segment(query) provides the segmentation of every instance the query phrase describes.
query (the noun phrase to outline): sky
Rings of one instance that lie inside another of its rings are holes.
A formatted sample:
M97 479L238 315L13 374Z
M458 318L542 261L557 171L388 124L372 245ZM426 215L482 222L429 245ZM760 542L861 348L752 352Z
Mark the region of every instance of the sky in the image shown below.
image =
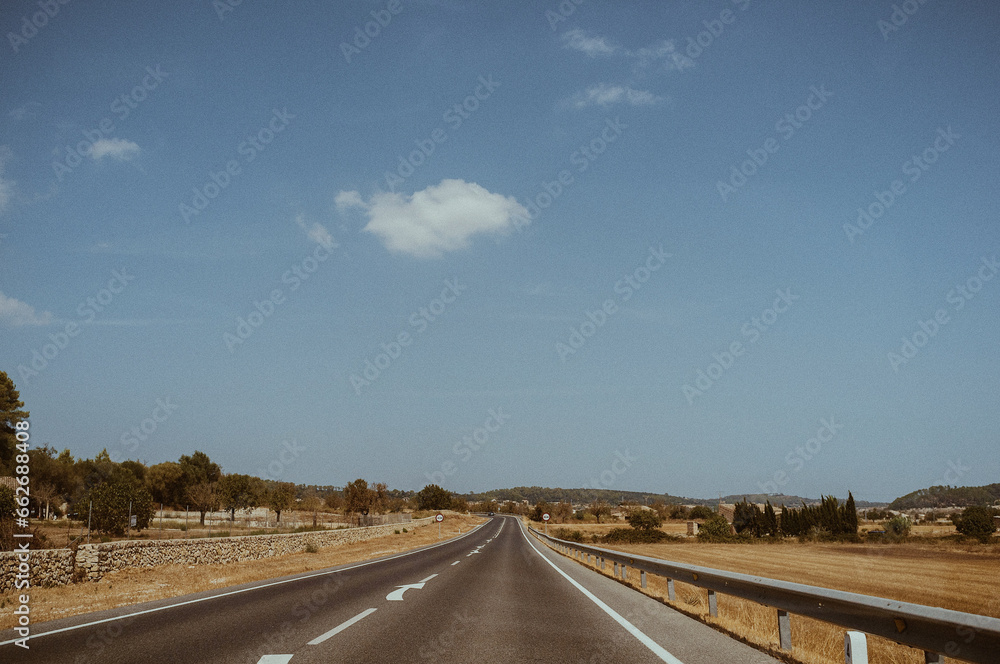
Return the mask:
M30 411L33 444L154 464L202 449L227 471L291 482L340 485L359 477L407 490L433 482L460 493L523 485L623 489L697 497L764 492L884 501L929 485L978 485L1000 481L997 394L999 364L997 186L1000 7L991 2L671 2L390 0L342 2L51 3L12 0L0 17L0 360Z

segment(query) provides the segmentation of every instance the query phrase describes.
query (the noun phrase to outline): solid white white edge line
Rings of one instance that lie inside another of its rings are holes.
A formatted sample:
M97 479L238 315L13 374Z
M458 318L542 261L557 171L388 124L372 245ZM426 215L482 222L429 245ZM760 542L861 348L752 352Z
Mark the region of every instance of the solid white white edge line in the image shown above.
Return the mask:
M480 528L483 524L479 524L468 532L453 539L416 550L405 552L391 557L375 560L362 562L351 566L335 570L322 572L264 584L242 589L154 608L58 629L31 635L28 639L32 640L48 635L70 631L105 623L129 618L211 600L311 578L336 574L370 565L382 563L426 551L457 541L470 535ZM22 639L18 638L0 642L0 646L12 644Z
M523 528L523 524L519 522L522 534L529 545L539 556L613 619L662 660L671 664L684 664L682 662L606 604L562 570L537 549Z
M308 642L308 645L317 645L336 635L376 611L376 608L369 608L318 637Z
M286 664L292 659L293 655L280 654L282 655L263 655L257 664Z

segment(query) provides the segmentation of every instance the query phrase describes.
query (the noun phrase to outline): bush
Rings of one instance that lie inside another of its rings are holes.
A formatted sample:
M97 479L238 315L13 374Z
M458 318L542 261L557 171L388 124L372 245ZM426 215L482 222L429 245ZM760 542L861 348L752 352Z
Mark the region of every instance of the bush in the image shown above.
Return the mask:
M607 543L624 544L633 544L654 543L681 539L678 537L669 535L659 530L637 530L633 528L614 528L603 537L603 541Z
M687 518L691 520L704 519L706 520L712 518L712 516L716 514L711 508L700 505L691 509L687 516Z
M909 536L911 528L911 523L909 518L903 515L892 517L885 525L886 534L892 536L899 538L904 538Z
M649 532L657 530L660 526L662 522L662 518L657 512L652 510L636 509L629 513L627 520L630 526L636 530Z
M312 541L308 541L305 548L305 552L310 553L318 553L319 549L317 545Z
M965 536L974 538L983 543L988 543L996 529L992 509L980 506L971 506L964 509L955 526L958 532Z
M559 539L581 543L584 543L584 537L581 531L577 530L571 530L564 528L560 528L555 531L554 536Z
M712 541L722 541L732 539L732 535L731 526L723 516L718 514L713 513L711 517L705 520L699 530L698 537L703 540Z

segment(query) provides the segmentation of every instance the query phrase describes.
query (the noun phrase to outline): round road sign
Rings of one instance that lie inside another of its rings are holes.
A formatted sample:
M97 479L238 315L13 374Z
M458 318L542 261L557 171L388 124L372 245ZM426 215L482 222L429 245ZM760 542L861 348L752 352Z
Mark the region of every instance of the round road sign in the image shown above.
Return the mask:
M435 518L435 519L437 522L441 522L445 519L444 518L443 514L439 513L438 513Z
M550 520L550 516L548 513L544 513L542 516L543 521L547 521L546 522Z

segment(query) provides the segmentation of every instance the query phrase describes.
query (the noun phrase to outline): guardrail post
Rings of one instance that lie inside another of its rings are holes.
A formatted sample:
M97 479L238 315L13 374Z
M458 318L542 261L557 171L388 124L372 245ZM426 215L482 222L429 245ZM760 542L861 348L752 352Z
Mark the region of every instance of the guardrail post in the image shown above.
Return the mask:
M668 593L668 599L671 601L675 601L676 597L674 583L673 579L667 579Z
M779 647L783 650L792 650L790 619L788 612L780 609L777 610L779 638ZM867 658L863 661L867 662Z
M924 653L925 660L925 664L938 663L942 661L942 660L939 654L926 651Z
M613 570L613 574L616 579L619 575L619 564L616 560L613 564L614 565Z
M646 589L647 585L646 570L641 570L640 573L641 587Z
M627 566L623 564L622 563L621 570L621 576L622 580L627 580Z
M709 589L708 594L709 614L713 617L717 617L718 613L717 602L716 594L714 590Z
M604 570L605 568L605 561L604 557L601 557L600 560L600 566L601 570Z
M845 660L846 664L868 664L867 643L866 636L863 632L851 631L845 632Z

